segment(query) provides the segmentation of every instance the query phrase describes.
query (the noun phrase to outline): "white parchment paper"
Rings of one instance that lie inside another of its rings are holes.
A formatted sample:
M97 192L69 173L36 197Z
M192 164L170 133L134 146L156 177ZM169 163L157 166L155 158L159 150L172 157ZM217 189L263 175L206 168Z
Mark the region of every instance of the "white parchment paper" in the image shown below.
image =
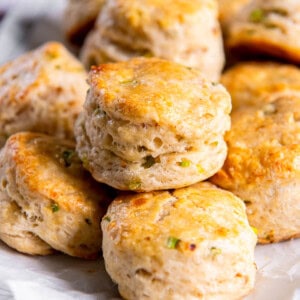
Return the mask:
M115 285L109 278L105 271L103 260L90 262L72 258L62 254L45 257L33 257L20 254L10 249L0 241L0 300L8 299L25 300L69 300L73 299L88 300L97 300L120 299ZM57 40L65 43L61 28L62 12L65 5L65 0L0 0L0 12L7 11L5 17L0 24L0 64L42 44L48 40ZM246 300L300 300L300 239L282 243L257 247L255 252L258 269L256 285L252 294L248 296Z

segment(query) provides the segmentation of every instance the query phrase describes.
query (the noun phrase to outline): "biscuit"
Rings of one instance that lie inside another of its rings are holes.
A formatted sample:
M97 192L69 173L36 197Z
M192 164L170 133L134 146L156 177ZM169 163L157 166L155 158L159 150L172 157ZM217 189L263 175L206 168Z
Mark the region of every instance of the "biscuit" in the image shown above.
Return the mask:
M74 135L73 130L74 122L82 108L87 89L86 79L87 75L81 63L74 57L60 44L53 42L44 45L37 49L1 66L0 69L0 141L3 143L11 135L17 132L24 131L31 131L44 133L62 138L74 139Z
M241 9L248 4L251 0L218 0L219 8L220 22L221 24L226 26L227 23L231 21L235 18L236 14L238 14Z
M230 126L231 99L224 87L219 84L212 83L203 78L199 70L191 69L175 63L155 58L136 58L126 62L105 64L93 68L89 75L89 81L90 87L83 111L75 125L75 131L77 143L77 150L86 167L91 173L95 179L122 190L148 191L162 189L183 187L205 179L211 176L220 169L225 159L227 151L223 137L224 133Z
M274 0L265 1L263 0L253 0L246 6L228 23L225 31L226 41L226 45L232 50L243 52L259 53L271 55L293 62L300 63L300 39L299 41L300 27L299 15L300 13L300 2L293 0L284 1Z
M82 49L81 58L86 66L112 61L123 61L138 56L153 56L162 58L202 70L206 77L213 80L218 80L224 64L224 56L222 36L218 19L218 7L215 0L199 0L191 1L179 0L175 1L171 0L162 1L156 0L110 0L105 2L98 17L95 28L88 36Z
M269 62L243 62L231 68L224 73L221 78L221 82L227 89L231 96L233 109L236 109L242 106L255 105L272 101L272 96L281 93L285 94L288 93L300 93L300 71L298 67L292 65Z
M103 253L107 272L117 284L121 295L126 299L240 299L251 291L254 285L256 269L254 261L254 249L257 238L248 223L243 202L231 193L217 188L206 183L199 183L193 186L172 191L162 191L137 194L121 195L115 199L109 207L108 211L101 224L103 232Z
M57 250L73 256L90 259L96 258L101 248L102 233L99 226L101 218L105 213L111 196L106 186L96 183L84 169L75 151L73 143L38 133L23 132L15 134L9 138L0 153L0 239L13 248L21 252L34 255L45 255Z
M66 8L64 14L64 30L67 38L73 43L80 45L83 43L84 39L88 33L93 27L100 10L103 4L104 0L68 0Z
M232 192L245 201L247 208L247 213L250 225L257 228L260 243L278 242L300 236L300 196L300 94L285 94L280 93L272 95L272 102L266 103L257 98L258 105L244 106L232 112L232 127L225 137L228 147L228 155L223 167L211 180L219 186Z

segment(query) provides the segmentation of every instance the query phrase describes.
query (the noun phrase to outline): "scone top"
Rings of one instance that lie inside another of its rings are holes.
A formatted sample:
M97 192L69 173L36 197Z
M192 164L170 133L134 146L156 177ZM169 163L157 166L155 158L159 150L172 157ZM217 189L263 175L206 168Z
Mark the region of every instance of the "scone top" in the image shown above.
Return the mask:
M89 82L91 86L91 92L96 99L103 111L112 117L139 123L155 123L164 126L166 125L173 128L195 128L199 127L200 117L209 118L222 113L228 114L231 109L231 100L229 95L221 85L210 82L204 79L203 74L197 70L156 58L136 58L127 62L123 62L111 64L105 64L92 68L89 77Z
M156 25L162 29L173 28L176 23L186 22L192 16L204 11L202 10L207 7L217 15L218 9L216 1L212 0L197 0L193 1L179 0L180 1L167 0L163 1L159 0L148 0L144 1L136 0L113 0L110 5L115 5L116 9L116 21L121 22L122 20L133 29L138 29ZM155 24L156 20L158 24Z

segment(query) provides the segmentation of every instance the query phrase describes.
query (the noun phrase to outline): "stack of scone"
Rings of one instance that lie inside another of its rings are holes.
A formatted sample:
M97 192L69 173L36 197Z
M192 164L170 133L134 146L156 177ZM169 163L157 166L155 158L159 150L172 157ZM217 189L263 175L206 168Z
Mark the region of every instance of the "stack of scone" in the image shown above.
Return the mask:
M227 151L223 136L230 126L231 99L223 86L206 80L201 71L157 58L137 58L124 62L103 64L91 69L88 81L90 87L83 110L76 123L75 130L78 153L85 166L96 180L122 190L133 191L141 193L121 193L111 204L106 215L102 220L103 240L103 253L108 273L118 285L121 295L127 299L196 299L203 298L238 299L246 295L253 288L255 275L254 252L256 237L247 220L244 203L237 197L208 183L191 184L208 179L222 167Z

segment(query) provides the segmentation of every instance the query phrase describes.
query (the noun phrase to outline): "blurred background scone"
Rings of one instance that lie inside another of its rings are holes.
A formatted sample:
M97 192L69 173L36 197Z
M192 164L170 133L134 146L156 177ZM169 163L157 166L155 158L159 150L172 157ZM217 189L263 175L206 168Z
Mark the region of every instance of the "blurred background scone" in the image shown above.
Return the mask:
M227 151L223 137L224 133L230 126L230 120L231 100L229 95L222 85L209 82L203 78L200 70L188 68L178 64L155 58L137 58L124 62L105 64L93 68L89 76L90 89L84 106L84 110L76 123L75 129L77 144L77 149L85 167L89 170L95 179L122 190L148 191L186 186L210 177L220 169L225 159Z
M248 223L243 202L232 194L207 183L201 183L194 186L172 191L163 191L138 194L121 195L115 199L109 207L107 214L102 220L103 240L103 252L107 272L117 284L121 295L126 299L240 299L251 291L254 285L256 269L254 261L254 249L257 239L255 234Z
M7 63L0 67L0 141L2 145L9 136L17 132L28 130L50 134L62 138L74 139L74 135L73 128L75 120L82 108L87 89L86 78L87 75L81 63L66 50L61 44L54 43L48 43L33 51L23 55L13 61Z
M295 67L279 66L275 70L275 65L261 65L262 70L258 71L259 64L249 65L250 69L257 70L258 77L249 75L256 72L246 72L246 65L239 67L243 74L248 74L249 80L249 86L253 83L258 83L255 91L255 85L249 90L247 85L242 83L238 89L234 89L235 94L233 98L238 108L234 109L232 115L232 129L224 135L228 146L228 156L222 169L211 179L214 183L234 193L244 200L247 205L247 213L250 224L258 229L259 242L264 243L276 242L300 236L300 163L300 96L296 79L298 75ZM234 81L238 78L237 73L230 78ZM297 75L291 81L292 74ZM262 75L261 81L257 80ZM290 69L290 75L286 75ZM241 104L237 103L241 98Z
M221 77L221 82L226 88L230 94L232 99L232 104L233 110L245 105L256 105L262 103L267 103L271 101L272 95L277 95L280 93L286 94L291 93L295 94L300 92L300 72L299 68L293 65L277 63L273 62L261 61L259 62L242 62L227 70Z
M218 20L218 6L216 0L197 0L193 1L177 0L160 1L156 0L107 0L103 6L97 20L95 29L89 34L84 44L81 55L83 62L87 67L110 61L123 61L136 56L154 56L177 62L192 67L196 67L203 71L206 77L213 80L218 80L224 63L222 36Z
M102 233L99 226L101 217L105 214L110 198L108 187L95 182L89 174L84 169L80 160L76 154L73 143L38 133L16 133L9 138L5 146L0 153L0 239L13 248L21 252L36 255L45 255L51 253L55 249L73 256L84 258L96 258L101 248Z
M96 20L100 10L105 0L68 0L66 8L64 14L64 30L67 37L71 42L76 44L81 45L88 32L92 29Z
M235 50L241 53L248 52L257 54L260 53L270 55L298 63L300 62L300 41L299 37L300 31L300 2L297 0L287 0L283 1L279 0L253 0L231 19L225 28L226 44L231 50Z
M226 27L226 24L235 18L235 15L239 13L240 10L250 2L252 1L250 0L218 0L219 8L220 24Z

